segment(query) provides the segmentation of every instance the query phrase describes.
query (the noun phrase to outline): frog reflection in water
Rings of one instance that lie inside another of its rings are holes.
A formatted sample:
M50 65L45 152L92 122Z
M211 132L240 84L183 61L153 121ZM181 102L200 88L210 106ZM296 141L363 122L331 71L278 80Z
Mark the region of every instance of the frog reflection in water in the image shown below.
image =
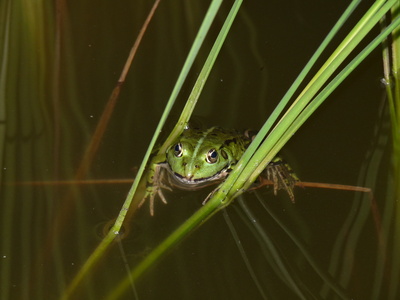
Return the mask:
M166 153L154 157L151 162L148 175L146 193L139 206L143 204L148 197L150 204L150 214L154 216L154 201L157 194L164 203L168 203L161 189L171 190L171 186L186 190L195 190L203 187L221 182L228 176L251 142L253 137L247 131L243 133L233 130L227 130L217 127L212 127L207 130L191 129L186 129L176 141L167 149ZM298 179L289 167L279 157L275 157L267 167L264 172L266 179L272 181L274 186L274 193L281 189L285 189L288 193L292 201L294 201L293 188Z

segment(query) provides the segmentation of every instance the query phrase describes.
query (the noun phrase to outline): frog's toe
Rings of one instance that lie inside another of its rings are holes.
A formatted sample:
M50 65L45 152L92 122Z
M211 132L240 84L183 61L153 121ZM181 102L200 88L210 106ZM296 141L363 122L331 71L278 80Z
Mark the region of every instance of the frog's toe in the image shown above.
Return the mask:
M164 189L171 191L173 191L171 187L166 185L162 183L158 186L160 187L159 191L161 191L161 188Z
M152 195L149 200L149 205L150 215L153 216L154 216L154 195Z
M157 192L161 200L164 204L167 204L167 201L164 195L163 194L162 190L160 189L159 188L158 192ZM170 188L169 190L171 190Z
M138 206L139 208L143 205L146 200L148 196L149 195L145 195L139 203Z

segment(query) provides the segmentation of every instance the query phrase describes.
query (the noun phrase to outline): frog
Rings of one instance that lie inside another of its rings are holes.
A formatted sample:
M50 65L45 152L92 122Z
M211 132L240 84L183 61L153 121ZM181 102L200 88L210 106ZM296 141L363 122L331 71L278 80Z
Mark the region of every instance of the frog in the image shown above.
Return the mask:
M154 156L149 164L146 189L145 195L139 204L139 208L149 197L150 215L154 216L154 202L157 195L163 203L167 204L167 200L162 190L167 190L172 191L172 188L176 188L193 191L208 186L220 183L225 180L234 169L237 163L254 138L256 133L255 131L247 130L243 132L231 129L226 129L215 126L205 130L198 128L187 128L182 133L167 149L165 153ZM280 156L276 156L268 165L263 173L264 181L272 181L274 188L274 193L276 196L278 190L285 189L288 193L290 198L294 203L294 198L293 189L298 179L290 167L282 160ZM203 204L207 203L208 196Z

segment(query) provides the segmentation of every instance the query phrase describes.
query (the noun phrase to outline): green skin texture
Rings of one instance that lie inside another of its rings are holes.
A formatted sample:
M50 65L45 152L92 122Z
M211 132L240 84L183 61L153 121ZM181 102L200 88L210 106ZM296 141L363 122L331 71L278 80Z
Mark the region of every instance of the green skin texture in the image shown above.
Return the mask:
M188 185L190 189L201 186L205 183L210 183L223 180L229 173L243 154L251 140L243 135L235 131L227 131L217 127L213 127L205 131L197 130L193 129L185 130L178 140L168 149L166 154L168 169L173 176L177 179L178 187L186 189ZM181 148L181 151L176 151L176 148Z
M163 202L167 203L166 199L163 194L162 189L166 189L171 190L171 186L186 190L194 190L223 181L234 168L236 164L241 157L252 140L248 133L243 133L233 130L228 130L217 127L212 127L206 130L194 129L187 129L181 135L167 150L165 154L157 155L151 161L147 181L146 193L139 205L140 207L148 197L150 201L150 214L154 216L154 201L157 194ZM281 187L279 181L286 181L287 174L280 175L281 178L269 178L274 180L274 190L283 188L287 188L284 182L285 187ZM272 161L271 166L281 161L279 156ZM277 175L283 166L281 163L278 170Z

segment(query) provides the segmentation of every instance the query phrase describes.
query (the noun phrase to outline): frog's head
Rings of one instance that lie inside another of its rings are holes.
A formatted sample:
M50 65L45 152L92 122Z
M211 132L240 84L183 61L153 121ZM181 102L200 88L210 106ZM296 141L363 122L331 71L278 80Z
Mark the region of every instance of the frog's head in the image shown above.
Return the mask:
M221 144L210 143L204 142L200 144L194 144L185 140L181 140L171 146L167 151L167 161L169 165L171 173L183 184L191 184L196 185L204 183L209 183L213 181L222 179L226 177L230 170L232 161L232 156L229 150L224 148Z

